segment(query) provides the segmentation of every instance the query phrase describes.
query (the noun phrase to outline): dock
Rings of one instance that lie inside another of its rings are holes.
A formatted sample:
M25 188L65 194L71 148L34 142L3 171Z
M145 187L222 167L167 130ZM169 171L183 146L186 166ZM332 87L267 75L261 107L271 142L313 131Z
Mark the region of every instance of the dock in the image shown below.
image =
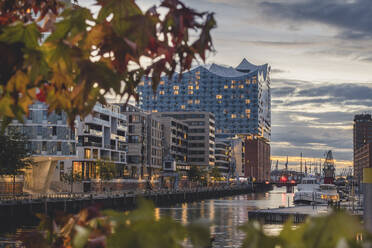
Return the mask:
M305 205L307 206L282 207L273 209L264 209L249 211L248 216L250 220L257 220L264 223L270 224L281 223L285 223L290 217L294 223L303 223L307 217L311 216L315 216L324 215L333 209L325 205L319 205L311 206Z

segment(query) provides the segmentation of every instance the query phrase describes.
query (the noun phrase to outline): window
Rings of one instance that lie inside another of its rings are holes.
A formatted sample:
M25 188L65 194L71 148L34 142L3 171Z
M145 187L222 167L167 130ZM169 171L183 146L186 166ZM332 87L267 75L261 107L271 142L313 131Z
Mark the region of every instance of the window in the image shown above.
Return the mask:
M236 114L231 114L231 118L233 119L236 118Z
M188 86L189 91L190 90L193 90L193 86Z
M189 90L188 93L190 95L194 94L193 93L193 90Z
M48 142L44 141L42 143L42 151L46 151L47 149L47 143Z
M181 109L185 109L185 105L181 105Z
M244 87L243 83L242 85L239 85L239 88L243 89Z
M160 95L164 95L165 92L163 90L159 92Z
M250 83L250 79L246 79L246 84L249 85Z
M199 88L198 84L197 86L196 84L195 89L198 90Z
M159 112L156 110L152 110L152 112Z
M91 156L91 150L89 149L84 149L84 158L89 159Z
M173 93L174 95L178 95L179 93L178 89L177 91L176 89Z
M200 100L198 98L196 101L195 99L195 104L200 104Z
M250 113L252 111L249 109L245 109L245 113Z
M56 136L57 134L57 128L58 127L54 126L52 128L52 136Z
M188 100L188 104L193 104L193 100Z
M98 159L98 149L93 149L93 157L94 159Z
M159 85L160 83L160 85L164 85L164 81L160 81Z
M179 90L179 86L176 85L174 86L173 87L174 90Z
M144 82L143 81L139 83L139 86L144 86Z
M216 99L222 99L222 95L216 95Z
M224 89L228 89L230 87L228 85L224 85Z
M62 151L62 147L60 146L62 146L61 142L57 142L57 151Z
M250 104L250 99L246 99L245 102L246 104Z

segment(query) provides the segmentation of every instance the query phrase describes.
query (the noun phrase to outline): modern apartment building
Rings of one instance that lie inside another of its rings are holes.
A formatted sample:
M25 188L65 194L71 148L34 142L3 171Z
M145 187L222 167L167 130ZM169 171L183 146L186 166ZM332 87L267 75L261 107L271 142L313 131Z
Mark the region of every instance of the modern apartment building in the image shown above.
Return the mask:
M64 160L59 161L59 175L65 174L72 170L74 174L79 175L82 181L80 185L85 192L94 190L98 187L99 181L99 174L98 161L108 161L115 164L117 167L115 178L118 179L115 184L110 185L110 190L120 189L122 186L120 179L125 179L126 166L127 140L128 125L126 116L120 113L120 107L115 105L102 105L98 103L94 107L92 113L81 120L78 117L75 124L77 135L77 157L72 159ZM54 182L52 189L56 191L63 190L65 186L57 178Z
M160 121L153 117L149 114L134 106L129 104L126 105L122 104L117 104L120 106L122 114L126 115L128 122L128 148L127 161L130 174L129 178L152 178L157 177L162 166L162 139L163 135Z
M270 67L268 64L257 66L250 63L245 59L235 68L222 66L214 64L210 66L199 66L183 74L181 78L175 74L170 80L166 77L163 77L154 95L151 84L151 78L144 79L143 83L139 85L137 89L140 95L139 106L145 110L162 112L167 111L205 111L213 113L216 119L216 134L220 137L228 137L237 134L256 135L270 142L271 128L271 110Z
M224 177L231 178L237 178L244 177L244 167L245 149L242 138L238 137L232 137L230 138L217 138L215 148L215 160L216 158L215 166L217 166Z
M151 114L156 116L160 119L170 117L180 121L186 125L185 128L188 127L186 138L182 139L180 136L181 145L183 141L185 145L183 149L182 147L182 152L186 151L187 161L188 166L200 166L205 168L205 170L209 166L214 166L215 162L215 157L214 153L215 145L215 118L213 114L208 112L202 111L190 111L188 112L182 111L180 112L156 112ZM164 128L166 131L166 126Z
M162 143L164 151L164 157L170 156L174 159L176 163L176 167L179 171L183 171L183 174L185 174L185 171L189 170L188 159L187 161L188 155L188 136L189 126L185 123L179 120L172 117L153 114L151 114L160 120L163 130L163 138Z
M67 117L64 113L60 114L52 113L48 115L47 105L40 102L36 102L29 106L29 112L27 116L25 116L24 123L14 121L8 126L8 130L12 130L26 134L29 140L29 147L32 152L32 156L36 164L31 169L27 169L25 173L24 186L24 191L35 192L47 192L50 188L53 174L57 166L58 160L62 159L71 158L76 156L76 149L75 130L70 128L67 124Z
M358 114L360 115L355 115L354 120L353 134L354 148L354 175L360 182L363 178L363 168L367 167L371 167L371 159L372 129L372 118L371 114Z

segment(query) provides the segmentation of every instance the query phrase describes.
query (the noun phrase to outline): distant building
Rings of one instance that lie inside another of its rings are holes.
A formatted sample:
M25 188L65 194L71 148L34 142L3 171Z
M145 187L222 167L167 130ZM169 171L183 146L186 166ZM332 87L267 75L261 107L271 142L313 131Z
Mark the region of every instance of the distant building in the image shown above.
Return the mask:
M354 151L354 174L359 182L363 180L363 168L372 168L372 143L368 143L358 148Z
M167 111L204 111L214 113L216 120L216 135L222 137L228 137L237 134L255 135L270 141L271 131L271 92L270 67L268 64L257 66L250 63L245 59L235 68L222 66L214 64L210 66L199 66L183 74L181 78L175 74L170 80L166 77L163 77L154 95L151 83L151 78L147 78L139 85L137 89L140 95L139 106L145 110L162 112Z
M58 160L62 159L71 158L76 156L76 149L75 130L70 128L67 123L67 117L65 113L60 114L52 113L48 115L47 105L40 102L36 102L29 106L29 112L23 123L14 120L8 127L8 129L12 129L18 132L26 134L29 140L29 144L28 145L32 152L32 156L37 165L31 168L26 170L24 184L25 191L36 192L47 192L50 188L53 174L58 164Z
M215 158L216 160L215 165L220 171L223 176L227 178L239 178L244 177L244 156L245 148L243 144L243 140L238 137L234 137L230 138L217 138L215 148Z
M185 124L188 128L186 138L179 137L178 142L184 142L185 145L182 149L182 155L185 150L186 151L187 163L188 166L199 166L206 169L210 166L214 166L215 162L215 156L214 152L215 146L215 118L213 114L208 112L199 111L182 112L155 112L151 114L161 119L164 118L173 118ZM166 129L168 128L164 127L166 131ZM178 139L175 137L176 141ZM166 135L165 131L164 135Z
M245 149L245 156L244 173L246 178L249 178L257 182L265 182L266 180L270 180L271 165L270 158L270 145L264 140L253 136L249 136L244 139Z
M354 120L353 132L354 154L354 175L360 182L363 178L363 168L367 167L371 165L369 161L371 161L371 152L370 152L372 140L372 118L371 114L358 114L360 115L355 115Z

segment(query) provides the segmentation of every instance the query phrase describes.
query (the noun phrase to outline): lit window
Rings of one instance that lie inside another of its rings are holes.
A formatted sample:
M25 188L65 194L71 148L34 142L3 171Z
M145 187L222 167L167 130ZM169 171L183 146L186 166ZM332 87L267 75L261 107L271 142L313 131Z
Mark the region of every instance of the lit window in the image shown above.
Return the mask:
M241 114L240 118L244 118L244 114Z
M236 114L231 114L231 118L233 119L236 118Z
M234 87L235 89L235 85L231 85L232 90Z
M199 85L199 82L197 81L195 81L195 85Z
M160 83L160 85L164 85L164 81L160 81L159 85Z
M144 82L143 81L139 83L139 86L144 86Z
M188 104L193 104L193 100L188 100Z
M193 86L188 86L189 91L190 90L193 90Z
M231 84L235 84L236 82L237 81L233 80L232 79Z
M222 99L222 95L216 95L216 99Z
M224 85L224 89L228 89L230 87L228 85Z
M190 95L194 94L193 93L193 90L189 90L188 93Z
M160 95L164 95L165 92L163 90L159 92Z
M152 112L159 112L156 110L152 110Z
M198 98L196 101L195 99L195 104L200 104L200 100Z
M200 71L196 71L195 73L196 75L200 75Z
M177 91L176 89L173 93L174 95L178 95L179 93L178 89Z
M198 90L199 88L198 84L197 86L196 84L195 89Z
M239 85L239 88L243 89L244 87L243 83L242 85Z
M245 113L250 113L251 112L250 109L245 109Z
M174 90L179 90L179 86L176 85L174 86L173 87Z
M248 79L246 79L246 84L250 85L248 84L250 84L250 80Z
M223 110L224 114L227 114L229 112L225 109Z
M185 109L185 105L181 105L181 109Z
M250 99L246 99L245 102L246 104L250 104Z
M91 156L91 150L89 149L85 149L84 152L84 158L89 159Z
M243 93L242 95L241 93L240 98L243 99L244 97Z

